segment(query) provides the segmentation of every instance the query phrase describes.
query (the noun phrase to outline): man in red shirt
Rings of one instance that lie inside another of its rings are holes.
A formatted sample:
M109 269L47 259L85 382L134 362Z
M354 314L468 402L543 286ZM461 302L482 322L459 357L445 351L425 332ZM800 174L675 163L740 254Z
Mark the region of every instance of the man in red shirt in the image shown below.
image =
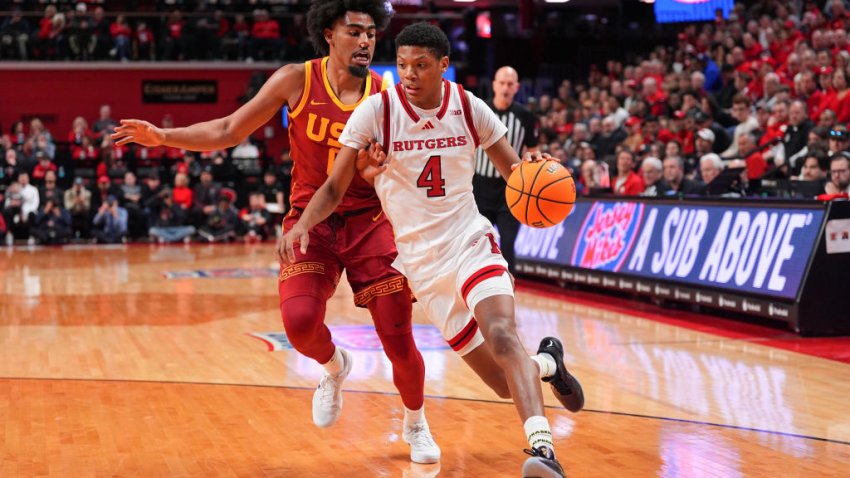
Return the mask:
M440 450L432 438L424 414L424 362L412 338L411 293L403 276L391 266L397 254L391 225L383 214L375 190L360 177L353 181L337 210L310 233L310 249L305 253L299 252L294 263L281 268L279 286L281 312L288 340L298 351L322 364L326 371L313 397L313 422L321 428L336 423L342 408L341 385L352 368L352 354L331 342L331 334L324 321L326 303L333 294L344 269L353 291L356 306L368 307L384 349L393 366L393 377L405 407L402 438L411 445L411 460L423 463L439 462ZM382 80L378 74L369 70L379 29L383 29L390 20L383 0L358 2L362 10L348 11L343 0L313 2L307 14L308 29L314 45L329 56L299 64L287 64L274 73L254 98L227 117L181 128L161 129L141 120L122 120L114 135L120 144L134 142L147 146L166 145L195 151L216 150L234 146L274 117L283 104L289 108L291 155L294 163L290 211L283 223L284 230L293 226L317 189L324 183L341 146L337 140L352 111L371 94L380 92Z
M255 17L253 26L251 32L251 45L252 57L263 59L269 54L273 60L275 51L275 53L279 52L281 46L280 27L277 21L271 18L266 10L260 9L255 12Z

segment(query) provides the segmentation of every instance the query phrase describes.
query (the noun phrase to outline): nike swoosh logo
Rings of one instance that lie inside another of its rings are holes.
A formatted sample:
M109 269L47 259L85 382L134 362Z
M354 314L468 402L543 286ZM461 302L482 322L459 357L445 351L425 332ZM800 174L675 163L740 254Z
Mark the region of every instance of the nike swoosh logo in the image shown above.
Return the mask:
M372 221L374 222L378 220L383 213L383 210L376 215L377 216L372 217Z
M311 106L316 106L325 105L328 103L324 102L316 102L315 100L311 100L310 103Z

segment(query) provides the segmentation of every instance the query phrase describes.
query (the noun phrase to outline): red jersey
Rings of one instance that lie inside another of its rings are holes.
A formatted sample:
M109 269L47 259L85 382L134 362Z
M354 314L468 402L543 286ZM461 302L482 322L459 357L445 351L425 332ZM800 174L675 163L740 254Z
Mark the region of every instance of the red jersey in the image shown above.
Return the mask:
M373 71L366 77L363 96L355 104L345 105L337 97L327 80L326 69L328 57L305 62L305 81L303 93L297 105L289 113L289 123L290 155L293 161L292 178L290 201L293 207L304 209L316 191L327 179L335 158L342 146L338 141L340 135L353 110L368 97L382 90L382 77ZM373 187L356 173L336 212L341 213L362 209L380 207L380 202Z

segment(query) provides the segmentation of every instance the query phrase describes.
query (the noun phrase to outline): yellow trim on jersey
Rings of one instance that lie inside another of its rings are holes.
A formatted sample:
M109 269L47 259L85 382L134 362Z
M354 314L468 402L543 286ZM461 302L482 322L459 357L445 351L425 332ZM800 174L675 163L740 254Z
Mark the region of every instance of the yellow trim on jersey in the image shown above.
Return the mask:
M381 90L382 91L386 90L388 87L393 86L390 82L390 80L386 77L382 77Z
M305 61L305 82L303 91L299 102L295 109L291 110L289 113L290 118L295 118L299 114L306 104L308 99L310 90L311 82L311 78L312 68L311 61Z
M328 80L326 67L329 57L324 57L321 62L321 74L324 85L333 103L343 111L352 111L368 97L371 90L371 71L366 77L366 82L364 91L362 96L355 104L349 105L344 104L337 96L333 90Z

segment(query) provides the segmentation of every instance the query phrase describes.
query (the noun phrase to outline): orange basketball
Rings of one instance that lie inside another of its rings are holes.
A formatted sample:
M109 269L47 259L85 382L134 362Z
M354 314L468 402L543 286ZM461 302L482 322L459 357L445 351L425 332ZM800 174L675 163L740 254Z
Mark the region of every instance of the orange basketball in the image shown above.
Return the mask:
M512 214L522 223L529 226L540 228L550 227L563 221L569 214L573 207L576 196L576 190L574 181L569 171L557 162L553 161L541 161L532 163L523 162L512 173L507 183L506 192L506 200Z

